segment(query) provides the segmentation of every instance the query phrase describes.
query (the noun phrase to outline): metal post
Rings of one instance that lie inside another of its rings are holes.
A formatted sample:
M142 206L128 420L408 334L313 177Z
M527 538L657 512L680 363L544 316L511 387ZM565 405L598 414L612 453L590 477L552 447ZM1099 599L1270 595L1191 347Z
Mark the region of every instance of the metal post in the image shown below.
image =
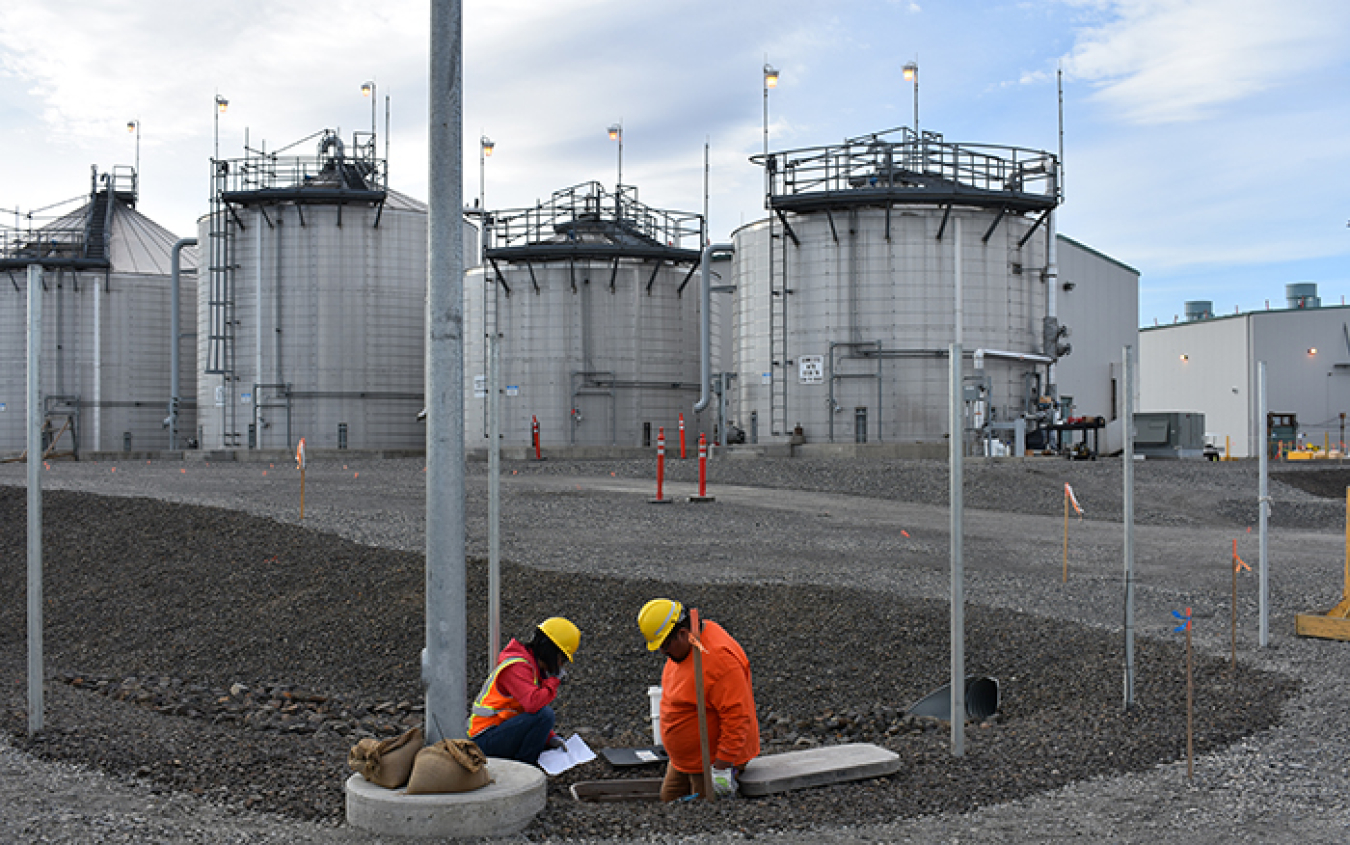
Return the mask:
M1266 362L1258 362L1258 422L1260 434L1259 443L1259 635L1259 644L1263 649L1269 645L1268 607L1269 592L1268 525L1270 509L1270 501L1268 487L1268 463L1269 441L1267 401L1267 383Z
M950 726L952 756L964 756L964 724L966 715L964 669L963 513L963 470L964 430L962 386L963 353L962 348L963 322L962 255L961 217L954 220L954 339L950 352L950 418L949 455L950 469L951 621L951 701Z
M1125 574L1124 630L1125 642L1124 706L1128 710L1134 703L1135 658L1134 653L1134 579L1135 575L1134 540L1134 385L1133 347L1126 345L1123 350L1124 402L1124 443L1122 475L1123 481L1124 568Z
M38 265L29 265L27 277L27 415L28 419L27 442L27 553L28 731L30 737L43 729L43 592L41 467L43 458L41 438L43 407L40 382L42 331L42 268Z
M462 206L462 3L458 0L433 0L431 6L430 63L428 319L426 380L427 408L426 575L426 648L422 675L426 688L426 730L429 743L465 736L466 664L464 480L462 271L463 243L460 218Z

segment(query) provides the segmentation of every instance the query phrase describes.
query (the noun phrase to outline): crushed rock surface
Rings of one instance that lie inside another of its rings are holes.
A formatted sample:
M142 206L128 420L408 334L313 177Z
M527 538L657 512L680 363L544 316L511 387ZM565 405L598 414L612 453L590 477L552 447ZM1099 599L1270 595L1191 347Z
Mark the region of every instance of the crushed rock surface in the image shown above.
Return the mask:
M647 744L646 686L658 682L661 664L644 650L632 619L650 596L674 595L727 626L751 655L765 753L861 740L896 750L903 768L892 777L717 805L579 805L566 790L575 781L660 774L658 769L616 770L597 760L551 780L548 807L519 839L537 841L946 841L974 836L1150 842L1183 832L1191 842L1269 841L1284 830L1310 842L1342 841L1350 823L1346 644L1293 637L1293 613L1324 611L1339 598L1345 481L1340 468L1279 467L1273 472L1271 646L1258 648L1255 577L1239 581L1236 671L1231 667L1231 541L1255 567L1255 463L1148 462L1136 464L1136 706L1122 707L1120 462L968 462L966 476L966 672L1000 679L1000 714L966 726L966 755L953 758L946 724L904 716L905 707L948 681L947 466L925 461L722 459L709 466L716 503L692 505L693 461L666 465L671 507L651 507L652 461L503 463L503 632L522 635L544 615L566 614L583 628L582 650L557 705L562 732L579 731L596 748ZM21 842L378 842L342 823L346 750L361 736L388 736L422 720L417 664L422 640L422 461L352 459L310 463L304 523L298 520L296 472L290 465L150 462L55 464L44 474L47 729L26 738L23 589L0 599L7 789L0 792L0 835ZM467 483L469 666L487 671L485 467L470 464ZM0 539L0 572L16 588L24 582L24 490L0 486L0 514L11 527ZM1195 775L1186 778L1185 641L1169 611L1195 609ZM1087 518L1068 522L1069 578L1062 581L1063 483L1071 482ZM0 467L0 484L23 485L22 468Z

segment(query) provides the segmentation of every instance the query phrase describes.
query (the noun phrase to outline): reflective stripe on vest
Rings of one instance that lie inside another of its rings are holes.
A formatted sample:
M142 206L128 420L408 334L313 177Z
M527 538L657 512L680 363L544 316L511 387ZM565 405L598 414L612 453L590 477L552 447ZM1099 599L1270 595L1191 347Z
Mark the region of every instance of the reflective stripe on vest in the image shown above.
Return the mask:
M501 662L486 680L472 706L467 728L468 735L473 736L520 713L521 709L519 702L497 691L495 685L498 675L511 664L528 662L522 657L513 657Z

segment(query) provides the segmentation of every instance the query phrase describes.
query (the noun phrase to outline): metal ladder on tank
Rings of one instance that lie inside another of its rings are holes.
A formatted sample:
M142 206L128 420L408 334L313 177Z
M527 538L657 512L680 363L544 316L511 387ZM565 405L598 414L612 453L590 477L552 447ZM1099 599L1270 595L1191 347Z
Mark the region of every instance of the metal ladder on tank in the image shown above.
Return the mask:
M237 379L235 357L235 269L233 251L233 238L228 219L229 211L222 197L228 186L228 166L226 162L213 160L213 170L208 275L208 336L207 359L203 373L222 376L225 397L221 412L221 446L240 446L236 413L236 402L232 400L233 384Z
M770 370L770 424L773 437L790 433L788 417L788 391L794 364L788 353L788 300L793 291L788 286L788 254L786 233L775 233L774 214L770 209L769 224L769 285L770 289L769 316ZM781 246L781 256L774 256Z

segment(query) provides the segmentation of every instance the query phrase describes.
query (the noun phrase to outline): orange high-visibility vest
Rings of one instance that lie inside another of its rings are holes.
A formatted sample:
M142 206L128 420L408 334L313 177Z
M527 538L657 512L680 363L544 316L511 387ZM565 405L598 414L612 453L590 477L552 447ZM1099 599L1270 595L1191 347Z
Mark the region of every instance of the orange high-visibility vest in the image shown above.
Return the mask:
M467 731L470 738L521 713L525 710L519 701L499 691L496 686L496 680L503 669L515 663L529 662L522 657L514 657L501 661L486 680L472 706ZM537 671L534 683L538 683Z

